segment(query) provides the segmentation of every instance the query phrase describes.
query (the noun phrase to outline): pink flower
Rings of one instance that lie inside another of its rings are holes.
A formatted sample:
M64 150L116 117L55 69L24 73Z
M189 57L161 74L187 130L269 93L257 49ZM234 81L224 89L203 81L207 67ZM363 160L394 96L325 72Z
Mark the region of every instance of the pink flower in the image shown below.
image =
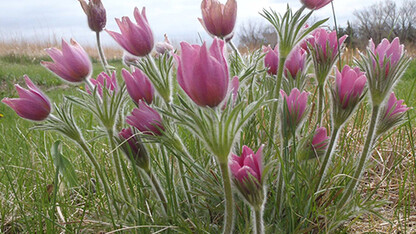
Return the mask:
M378 60L381 68L385 67L386 71L386 76L389 72L390 66L394 67L398 62L402 56L404 52L404 45L399 43L401 42L397 36L391 43L386 39L383 39L379 45L376 48L374 43L371 38L370 40L369 49L374 55L378 57ZM376 62L373 57L374 65Z
M47 118L51 111L51 105L49 100L45 94L31 81L29 77L25 75L24 76L26 84L29 89L25 89L20 86L16 84L15 86L19 96L19 98L3 98L2 102L6 104L14 110L20 117L31 120L36 121L41 121Z
M88 5L85 0L79 0L80 4L81 4L82 8L87 16L89 28L93 31L98 32L102 31L106 24L107 19L106 16L106 11L101 1L102 0L89 0Z
M266 54L264 60L265 67L269 69L268 70L267 72L271 75L276 75L278 70L279 62L279 57L278 46L277 44L273 50L270 46L266 47L263 47L264 54L265 52Z
M222 4L217 0L203 0L201 4L202 18L198 18L202 25L208 33L214 36L225 39L230 39L233 35L233 30L235 25L237 13L237 4L236 0L227 0L226 5Z
M313 47L311 48L315 51L316 57L318 62L323 62L329 59L331 60L335 60L338 53L338 43L336 31L329 32L326 30L322 28L317 28L312 34L313 37L307 39L308 43ZM339 39L339 45L343 44L347 37L347 35L345 35L340 38Z
M301 0L301 3L307 8L312 10L316 10L321 8L325 6L331 2L333 0Z
M262 154L263 144L255 154L253 150L246 146L243 146L243 150L241 156L238 156L232 153L229 163L230 170L233 178L235 178L239 184L241 184L243 188L248 188L243 184L253 182L250 179L249 174L254 177L255 180L253 181L259 188L262 184L262 174L263 170L262 159Z
M163 54L174 50L174 48L168 38L166 34L165 33L164 38L165 38L163 42L160 42L156 43L155 48L156 52L160 54Z
M287 78L290 76L294 79L300 74L301 74L305 67L307 56L306 51L300 47L295 47L291 53L289 55L286 61L285 62L285 66L284 73Z
M336 91L338 95L338 105L340 105L342 109L346 109L348 107L354 108L361 96L363 92L367 79L363 72L357 67L353 69L346 65L345 65L341 73L337 68L336 75Z
M289 96L282 90L280 91L283 99L283 109L282 113L286 113L287 114L283 117L287 120L285 122L291 126L293 128L297 128L297 127L302 120L304 116L308 99L308 95L310 95L306 92L302 92L302 94L297 88L293 88Z
M142 101L140 100L138 104L138 108L134 108L134 109L131 114L131 115L126 117L126 121L129 125L133 126L139 130L141 132L145 134L152 135L162 135L162 131L164 131L164 128L162 124L162 120L158 112L157 112Z
M397 100L396 96L395 96L394 92L392 92L387 103L387 107L382 118L380 119L383 121L390 121L395 119L402 115L408 110L410 109L410 108L403 104L404 100Z
M116 19L116 21L120 29L121 33L106 30L116 41L121 47L128 52L133 55L142 57L148 55L152 51L154 44L154 40L153 35L146 17L145 8L143 7L141 15L138 10L137 6L134 10L134 16L137 24L135 24L127 17L122 17L122 20Z
M214 107L218 105L223 101L227 94L229 81L228 66L224 54L224 41L215 38L210 48L208 49L205 42L202 46L196 45L191 45L186 42L181 42L181 47L182 51L180 56L174 55L178 66L177 73L177 79L179 84L188 96L199 106L205 106Z
M122 69L122 77L124 78L127 89L128 92L133 101L137 104L138 104L140 100L146 101L149 105L152 102L154 94L154 89L148 77L139 69L134 69L133 67L133 72L131 73L125 69Z
M66 41L62 40L62 51L56 48L51 48L47 49L47 52L51 58L52 58L53 62L42 61L41 64L61 78L69 82L77 83L82 82L92 73L92 64L86 52L75 40L71 39L68 45Z
M236 101L238 96L239 84L239 78L236 76L234 76L231 82L230 91L229 89L229 94L232 95L232 105L233 107ZM222 110L224 110L227 106L227 100L223 103Z
M116 72L114 71L113 70L112 77L108 76L108 74L104 72L102 72L98 75L96 79L90 79L90 81L94 87L96 87L98 93L102 98L103 94L103 88L107 89L108 90L110 95L114 92L116 93L118 92L118 88L116 76ZM87 85L86 87L86 91L90 94L91 94L91 91Z
M324 127L320 127L315 130L315 135L313 136L312 143L313 148L317 151L323 151L327 149L328 145L329 138L327 134L327 129Z

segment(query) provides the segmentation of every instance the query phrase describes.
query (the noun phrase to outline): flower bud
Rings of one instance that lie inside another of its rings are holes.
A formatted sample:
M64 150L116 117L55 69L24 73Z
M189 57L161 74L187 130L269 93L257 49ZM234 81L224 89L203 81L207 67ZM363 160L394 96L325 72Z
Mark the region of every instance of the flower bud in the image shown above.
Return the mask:
M15 85L17 91L19 95L19 98L3 98L2 102L6 104L14 110L20 117L31 120L36 121L41 121L47 118L51 111L51 105L49 100L45 94L31 81L29 77L25 75L24 77L28 89L24 89L19 85Z
M266 47L263 47L264 54L265 52L266 54L264 60L265 67L268 68L268 74L273 75L277 75L278 68L279 64L279 57L278 46L277 44L273 50L270 46Z
M333 1L331 0L301 0L301 3L307 8L313 10L317 10L325 6L331 2Z
M163 126L161 117L160 117L159 113L140 100L138 104L138 108L134 108L131 115L126 117L126 123L134 127L144 134L153 135L161 135L164 130L164 126Z
M405 114L410 108L403 104L404 100L397 100L396 96L395 96L394 92L392 92L388 101L381 110L381 115L378 124L377 131L377 135L379 136L384 133L388 131L390 129L401 124L404 120L405 116Z
M229 166L234 184L246 201L253 206L261 206L263 202L264 198L263 185L263 169L262 154L263 144L255 154L253 150L246 146L243 146L243 150L241 156L239 156L232 154L229 162Z
M166 34L164 34L164 38L165 38L163 42L160 42L156 43L155 48L156 52L160 54L162 54L173 51L174 49L169 40Z
M145 170L149 170L149 157L145 148L143 144L139 139L138 136L135 136L131 128L126 128L121 130L119 134L120 139L120 143L125 143L121 145L122 150L131 161L141 168Z
M116 72L114 70L111 77L107 74L108 73L102 72L98 75L96 79L90 79L91 84L95 87L96 87L97 91L101 98L102 96L103 98L103 89L106 89L111 96L113 94L111 93L116 93L118 92L118 88L116 76ZM86 87L85 86L86 90L89 94L91 94L91 90L87 85Z
M291 78L295 79L302 74L305 68L307 56L306 51L300 47L295 47L289 55L286 61L285 62L284 69L284 73L286 78Z
M148 103L146 104L151 104L153 99L154 93L154 89L148 77L139 69L132 68L133 72L131 73L125 69L122 69L122 77L124 78L128 93L137 106L140 100L145 101Z
M282 100L281 121L282 135L285 137L290 137L292 132L296 131L299 126L303 120L306 114L306 109L308 98L309 93L305 92L300 92L297 88L293 88L289 96L282 90L281 91Z
M82 8L87 16L88 22L88 24L91 30L97 32L101 32L105 26L107 20L106 15L106 11L101 1L102 0L89 0L88 5L85 0L79 0L82 7Z
M203 0L201 4L202 18L198 18L198 19L207 32L213 36L216 36L225 40L232 38L233 34L233 30L235 25L237 13L237 4L236 0L227 0L226 5L222 4L217 0Z
M185 92L197 105L202 106L216 107L223 101L227 94L229 81L228 65L224 55L224 41L215 38L210 48L208 49L205 42L202 46L196 45L191 45L186 42L181 42L181 47L182 51L180 56L175 55L174 57L177 63L177 79L180 86Z
M154 40L153 35L146 17L145 8L143 7L141 14L136 6L134 10L134 16L137 24L135 24L127 17L122 17L122 20L116 19L116 21L120 29L121 33L106 30L122 48L131 54L135 56L142 57L148 55L152 51L154 44Z
M58 76L66 81L73 83L77 83L85 81L85 79L89 77L92 72L92 64L87 53L85 51L75 40L71 39L69 44L64 40L62 40L62 51L56 48L51 48L47 49L47 52L51 58L52 58L53 62L42 61L41 64L46 68Z

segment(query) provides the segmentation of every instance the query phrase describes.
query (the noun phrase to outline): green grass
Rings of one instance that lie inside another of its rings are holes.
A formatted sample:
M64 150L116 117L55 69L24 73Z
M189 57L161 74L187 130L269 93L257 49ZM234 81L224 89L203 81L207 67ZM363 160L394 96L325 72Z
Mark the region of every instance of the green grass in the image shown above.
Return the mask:
M114 230L105 197L99 186L94 186L90 179L97 179L97 175L77 145L55 133L32 130L34 123L20 118L4 104L0 104L0 112L3 116L0 120L0 232L13 233L23 232L52 233L66 229L69 233L82 231L87 232L109 231ZM171 152L164 150L151 149L152 164L164 187L173 214L168 219L158 213L159 205L151 188L134 170L129 167L128 180L140 206L136 216L121 213L120 224L139 233L155 232L161 230L172 233L179 232L220 232L223 214L222 201L222 187L218 170L202 145L186 132L179 132L201 169L188 170L195 204L193 208L186 204L184 195L180 191L180 182L177 170L174 165L176 161ZM366 177L371 182L362 184L362 194L370 194L373 190L378 192L372 197L390 199L393 207L386 213L381 213L389 222L396 223L393 230L406 232L408 217L416 215L412 202L415 196L416 166L413 141L415 120L413 120L383 139L377 146L381 157L371 161ZM34 59L10 55L0 58L0 98L17 96L13 86L16 83L23 85L22 75L27 74L52 99L59 103L64 95L79 95L79 87L63 82L38 64L43 58ZM364 105L347 126L352 131L343 131L340 137L339 147L340 151L335 163L333 174L346 174L354 161L354 152L359 152L361 139L365 136L366 116L367 111ZM73 164L79 178L79 187L68 189L60 183L56 197L59 211L53 203L54 195L51 189L55 180L55 170L50 148L58 138L64 142L63 153ZM111 163L107 142L92 128L98 124L92 115L79 108L75 108L78 123L81 129L86 129L86 137L99 161L110 173ZM398 98L405 99L407 106L416 106L415 84L416 80L416 64L414 60L404 77L395 88ZM250 232L249 208L236 195L236 229L241 232ZM370 231L372 226L377 226L378 218L367 214L346 225L342 230L358 230L356 224L367 223ZM239 143L252 143L251 139L257 139L256 125L245 127L253 131L249 134L242 136ZM267 232L274 233L276 220L265 216ZM94 62L94 76L101 71L100 63ZM121 61L111 61L111 65L116 66L120 75ZM329 202L337 194L328 194L321 200ZM108 173L109 181L116 182L115 174ZM395 172L388 169L400 162ZM384 181L380 181L383 175L392 174ZM415 115L413 109L408 116L412 119ZM342 178L338 177L329 183L334 183ZM113 183L111 187L117 191L117 185ZM312 176L304 174L305 180ZM91 187L98 191L93 194ZM390 195L398 197L392 200ZM300 207L304 204L295 204Z

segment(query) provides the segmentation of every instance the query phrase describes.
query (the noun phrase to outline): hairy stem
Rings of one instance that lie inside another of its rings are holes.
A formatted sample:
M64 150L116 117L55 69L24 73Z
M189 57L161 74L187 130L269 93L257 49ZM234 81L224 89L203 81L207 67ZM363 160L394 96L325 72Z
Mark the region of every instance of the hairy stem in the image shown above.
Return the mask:
M333 150L336 146L336 143L340 127L336 126L334 126L333 130L332 130L330 142L329 141L328 147L321 165L319 173L316 177L320 179L316 185L315 189L315 193L319 190L325 180L327 172L328 169L331 164L333 154Z
M356 188L356 187L361 176L364 170L364 167L367 160L372 151L372 146L373 146L376 127L378 121L379 107L378 105L374 105L372 108L372 114L369 127L366 138L363 150L360 156L360 159L357 167L356 168L351 180L346 189L345 192L341 198L340 202L338 204L339 208L345 205Z
M244 64L244 60L241 54L238 49L231 40L228 42L231 47L235 52L240 59L243 64Z
M100 36L100 32L96 32L97 49L98 49L99 54L101 62L102 65L106 73L110 75L108 68L108 64L103 51L101 44Z
M150 170L145 170L145 171L148 176L153 188L160 200L164 209L165 214L167 214L168 209L167 204L167 200L159 181L152 171L149 169Z
M281 148L281 153L282 151L283 158L280 163L279 167L278 178L276 193L276 203L275 208L279 209L278 210L276 213L279 217L282 211L282 207L283 203L282 204L283 192L283 187L284 183L283 174L283 166L288 166L286 165L287 159L287 150L289 142L287 135L286 137L282 135L282 140L283 144Z
M253 215L253 225L254 223L253 229L253 233L256 234L260 234L264 233L263 218L263 211L262 206L258 207L254 207L253 205L252 209Z
M322 122L324 113L323 114L324 102L325 102L324 98L324 83L322 84L318 84L318 103L317 120L318 126L322 126Z
M224 228L223 233L226 234L231 234L233 231L234 222L233 218L234 214L234 206L232 190L231 185L231 179L229 173L228 165L227 162L220 162L220 168L223 181L224 188L225 202L225 211Z

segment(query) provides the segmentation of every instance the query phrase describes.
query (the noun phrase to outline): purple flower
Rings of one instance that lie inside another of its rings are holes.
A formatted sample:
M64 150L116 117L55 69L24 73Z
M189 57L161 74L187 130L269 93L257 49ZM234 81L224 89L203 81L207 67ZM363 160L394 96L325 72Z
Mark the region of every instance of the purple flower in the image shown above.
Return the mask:
M62 38L62 51L56 48L51 48L47 49L47 52L51 58L52 58L53 62L42 61L41 64L61 78L69 82L76 83L83 82L92 72L92 64L86 52L75 40L71 39L69 44L64 40Z
M127 144L125 143L121 145L124 152L128 157L131 161L135 162L138 166L146 170L149 166L149 159L146 150L143 145L141 141L139 140L137 136L134 135L132 129L130 128L124 128L126 129L122 129L119 133L119 137L123 143L126 139L127 140Z
M336 104L341 106L342 109L350 108L354 108L360 99L364 89L367 79L363 72L357 67L353 69L346 65L345 65L341 73L337 68L336 75L336 92L338 95L338 99Z
M133 67L133 72L131 73L125 69L122 69L122 77L124 78L127 89L128 92L133 101L137 104L138 104L140 100L146 101L148 104L152 103L153 98L154 94L154 89L148 77L139 69L134 69Z
M331 2L333 0L301 0L301 3L307 8L313 10L317 10L325 6Z
M114 92L116 93L118 92L118 88L116 76L116 72L114 70L111 77L107 74L108 73L102 72L98 75L96 79L90 79L90 81L95 88L96 86L97 91L102 98L103 95L103 88L107 90L108 90L110 95ZM86 87L86 91L90 94L91 94L91 91L87 85Z
M89 28L93 31L98 32L102 31L106 24L107 19L106 16L106 11L101 1L102 0L89 0L88 5L85 0L79 0L80 4L81 4L82 8L87 16Z
M263 47L264 54L265 52L266 54L264 60L265 67L269 69L268 70L267 72L271 75L276 75L278 70L279 62L279 58L278 45L276 45L274 49L274 51L270 46L266 47Z
M138 108L134 108L130 116L126 116L126 122L130 125L135 127L141 132L145 134L152 135L162 135L162 131L164 131L164 128L162 124L162 120L158 112L157 112L142 101L140 100L138 104Z
M135 24L127 17L122 17L122 20L116 19L116 21L120 29L121 33L106 30L116 41L121 47L128 52L133 55L142 57L148 55L152 50L154 45L154 41L153 34L148 23L145 12L144 6L140 15L139 11L137 7L134 10L134 16L137 24Z
M381 68L385 67L385 71L386 75L389 73L390 67L395 67L402 56L404 52L404 45L400 44L400 41L398 37L397 37L390 43L387 39L383 39L379 45L376 48L374 43L371 38L370 40L369 49L378 59L379 64ZM374 64L376 64L376 62L374 58L373 59Z
M217 0L203 0L201 4L202 18L198 18L202 25L208 33L214 36L225 39L230 39L233 35L233 30L235 25L237 13L237 4L236 0L227 0L226 5L222 4Z
M181 42L181 47L182 51L180 56L174 55L178 66L177 73L177 79L179 84L185 92L197 105L213 107L218 106L223 101L227 94L229 81L228 66L224 54L224 41L215 38L210 48L208 49L205 42L202 46L196 45L191 45L186 42Z
M313 137L312 142L312 146L317 152L324 151L327 149L329 141L329 137L327 134L327 129L324 127L320 127L315 130L315 134Z
M313 37L311 37L307 40L309 44L310 44L316 55L317 61L323 62L329 59L330 61L335 60L338 53L338 43L336 31L329 32L325 29L321 28L317 28L312 34ZM345 35L340 38L339 39L339 45L342 45L346 39L348 35Z
M289 96L282 90L280 91L283 99L283 117L286 121L283 122L287 123L282 125L287 125L293 129L296 129L304 117L308 99L308 95L310 95L306 92L302 92L302 94L297 88L293 88Z
M232 154L229 162L229 166L231 173L232 177L234 180L238 188L242 188L244 191L239 190L242 194L247 193L251 193L254 191L250 191L250 187L261 188L263 179L262 177L263 169L262 158L262 154L263 144L255 154L252 149L244 145L241 156L239 156ZM255 186L249 186L253 184ZM250 174L252 177L251 179Z
M45 94L31 81L29 77L25 75L24 77L26 84L29 89L25 89L20 86L16 84L15 86L19 96L19 98L3 98L2 102L6 104L12 108L20 117L31 120L36 121L41 121L47 118L51 111L51 105L49 100Z
M290 76L294 79L297 78L298 75L302 73L305 68L306 61L307 57L306 51L300 47L295 47L291 53L289 55L286 61L284 67L285 65L284 73L287 78Z
M168 38L166 34L164 34L164 38L165 38L163 42L160 42L156 43L155 48L156 52L160 54L163 54L174 50L174 48Z

